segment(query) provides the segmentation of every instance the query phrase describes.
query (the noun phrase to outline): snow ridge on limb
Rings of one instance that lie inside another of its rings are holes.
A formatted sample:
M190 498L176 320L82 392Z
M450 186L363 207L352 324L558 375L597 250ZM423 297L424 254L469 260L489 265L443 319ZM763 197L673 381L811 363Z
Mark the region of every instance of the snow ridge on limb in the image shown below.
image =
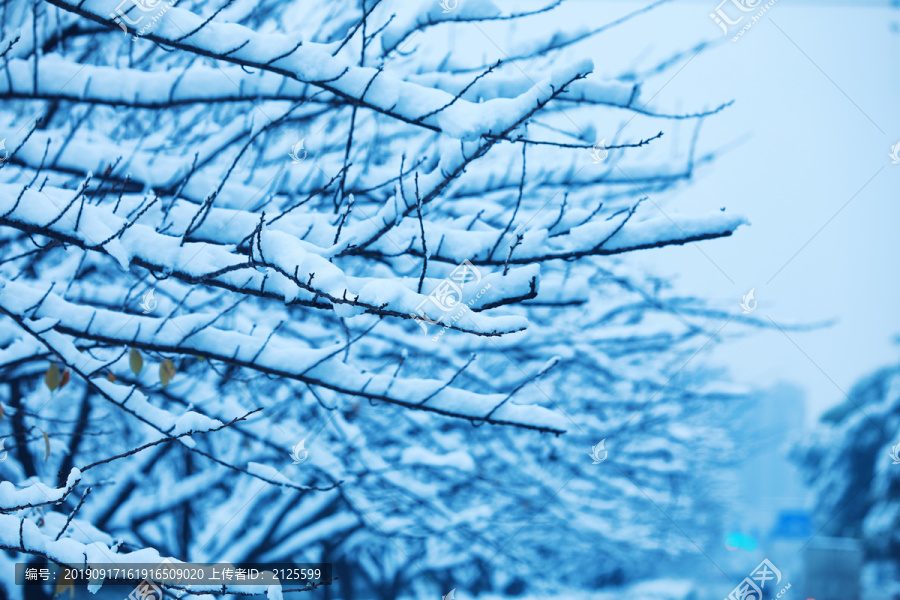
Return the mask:
M436 236L445 239L444 249L440 254L430 254L429 260L455 264L465 259L479 266L502 266L506 264L531 264L563 259L621 254L637 250L684 244L696 241L731 236L739 226L748 223L743 217L723 214L700 217L672 215L672 219L665 216L654 216L632 220L625 214L606 220L576 225L565 231L558 225L551 229L542 229L538 226L528 228L510 259L493 249L498 238L504 231L486 227L476 231L459 229L450 225L435 224L432 229ZM363 248L349 248L344 254L370 256L391 254L392 242L381 239L370 246ZM418 225L411 219L405 219L392 230L392 238L413 236ZM418 257L422 253L411 247L408 253ZM361 230L371 230L371 224L360 223Z
M21 489L16 489L12 482L6 481L0 482L0 512L4 513L17 511L22 509L61 502L71 493L82 478L81 471L74 467L68 475L64 486L60 488L51 488L40 482L35 482Z
M65 344L76 354L64 357L69 365L78 362L79 354L73 345L60 335L113 344L126 344L139 349L199 356L248 368L263 373L295 380L346 394L472 421L514 426L559 434L565 432L564 417L540 406L520 405L508 402L495 411L491 407L508 398L502 394L481 394L448 386L444 381L414 378L401 379L388 375L371 375L333 358L338 354L333 347L322 349L298 348L296 343L276 336L254 336L211 327L209 315L195 314L163 319L125 314L71 303L49 291L44 292L18 282L7 281L0 290L0 310L17 317L30 332L36 331L37 323L44 323L43 339L55 334L58 342L51 349L59 354ZM139 392L98 379L94 383L114 402L127 409L131 404L140 403L138 418L164 432L176 426L172 416L148 404ZM103 363L97 360L97 367L79 369L87 379ZM46 315L57 315L49 322Z
M224 74L222 69L196 65L190 67L183 73L176 71L147 71L135 68L82 64L68 60L57 54L41 57L37 92L33 89L34 59L13 59L4 67L9 77L0 78L0 96L14 98L41 98L49 100L66 100L86 103L154 109L198 103L209 103L274 100L307 100L315 102L310 91L311 86L292 80L286 83L283 77L275 73L265 72L250 74L238 67L225 67ZM190 87L184 84L184 80L191 81ZM68 83L60 88L60 81Z
M400 121L416 125L460 139L473 139L479 135L508 128L518 113L509 108L526 106L534 101L536 92L529 90L515 99L499 98L482 103L460 100L447 106L454 98L451 94L405 81L371 67L357 67L343 59L330 56L333 45L305 42L293 36L276 33L260 34L246 27L232 23L206 22L200 16L185 9L174 7L143 37L158 43L235 64L272 72L328 91L358 106L365 107ZM114 0L90 0L78 3L66 0L48 0L52 5L97 22L115 27L108 15L113 14L119 3ZM428 118L419 120L418 115L446 107ZM548 94L543 86L534 86Z
M41 192L0 183L0 223L110 255L125 269L133 264L192 283L201 283L253 295L279 299L288 304L296 301L319 309L343 305L355 311L407 319L413 319L419 310L427 320L476 335L495 336L524 329L528 323L523 317L478 315L466 305L459 306L464 318L450 322L448 315L433 303L424 302L425 296L396 281L371 278L348 278L343 271L308 244L289 234L263 227L257 232L254 244L258 253L249 260L228 247L209 243L182 243L183 239L159 233L150 227L115 215L105 206L75 205L82 193L45 187ZM503 278L509 299L532 298L536 289L536 268L515 272L512 278ZM513 301L497 297L492 304L498 306Z

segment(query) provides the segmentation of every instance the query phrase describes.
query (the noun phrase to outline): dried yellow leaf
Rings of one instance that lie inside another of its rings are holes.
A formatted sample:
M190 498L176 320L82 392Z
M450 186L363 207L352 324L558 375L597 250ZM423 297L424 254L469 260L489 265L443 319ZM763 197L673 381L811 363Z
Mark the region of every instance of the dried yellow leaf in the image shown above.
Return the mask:
M60 373L59 369L56 364L51 364L45 375L45 383L52 393L59 386L60 382Z
M129 355L129 364L131 369L135 375L139 375L142 369L143 365L143 360L140 354L136 349L132 348Z

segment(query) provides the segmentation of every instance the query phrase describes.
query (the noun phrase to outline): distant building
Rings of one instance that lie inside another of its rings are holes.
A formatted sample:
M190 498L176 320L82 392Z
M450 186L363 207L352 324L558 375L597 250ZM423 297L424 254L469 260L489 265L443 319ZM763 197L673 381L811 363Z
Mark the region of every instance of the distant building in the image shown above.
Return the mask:
M861 596L860 580L864 554L860 540L845 538L833 538L816 536L802 549L803 563L802 593L805 597L817 600L860 600Z
M741 419L739 431L741 452L733 504L726 519L726 534L744 534L753 538L752 550L746 547L730 550L724 560L728 571L735 577L743 577L764 558L771 560L784 574L785 582L798 583L802 567L798 551L812 534L811 525L812 498L797 467L788 457L789 449L806 426L805 394L801 388L787 383L781 383L760 391L750 400L750 409Z

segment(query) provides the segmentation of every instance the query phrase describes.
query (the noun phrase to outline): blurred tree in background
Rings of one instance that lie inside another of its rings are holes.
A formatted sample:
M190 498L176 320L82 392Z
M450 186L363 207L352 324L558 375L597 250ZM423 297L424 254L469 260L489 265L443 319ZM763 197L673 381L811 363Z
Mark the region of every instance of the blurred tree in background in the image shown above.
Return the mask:
M804 467L815 494L819 522L817 528L821 535L856 538L863 540L867 559L894 563L894 569L900 560L900 366L895 365L877 370L854 385L844 402L824 414L814 435L794 449L795 457Z

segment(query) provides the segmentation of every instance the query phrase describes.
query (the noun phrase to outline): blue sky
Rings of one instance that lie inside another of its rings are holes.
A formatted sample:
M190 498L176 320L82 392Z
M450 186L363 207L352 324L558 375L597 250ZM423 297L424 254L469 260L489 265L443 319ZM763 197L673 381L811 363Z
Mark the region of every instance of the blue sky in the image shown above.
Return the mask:
M741 295L754 287L759 304L755 315L780 324L836 320L833 326L808 332L761 331L708 349L702 357L728 367L739 382L765 386L780 380L791 381L807 391L811 419L840 401L855 381L875 368L898 361L900 348L894 341L900 332L897 304L900 287L896 265L900 247L896 226L900 219L896 196L900 165L892 165L888 152L900 139L900 76L895 63L900 49L900 12L887 3L820 3L779 0L737 43L725 38L708 16L717 2L677 2L662 7L590 43L597 68L615 72L615 65L650 64L673 50L687 49L703 38L720 43L646 84L641 98L653 98L652 107L692 110L734 99L736 103L704 124L701 149L728 148L715 162L698 170L694 183L657 200L665 211L672 207L691 212L720 207L745 215L753 223L732 237L691 246L638 253L629 258L662 275L677 274L677 290L708 299L738 313ZM607 13L613 17L635 8L634 2L584 3L568 7L573 20L586 11ZM647 31L655 34L639 48L633 40L647 40ZM737 333L740 329L730 325L725 333Z

